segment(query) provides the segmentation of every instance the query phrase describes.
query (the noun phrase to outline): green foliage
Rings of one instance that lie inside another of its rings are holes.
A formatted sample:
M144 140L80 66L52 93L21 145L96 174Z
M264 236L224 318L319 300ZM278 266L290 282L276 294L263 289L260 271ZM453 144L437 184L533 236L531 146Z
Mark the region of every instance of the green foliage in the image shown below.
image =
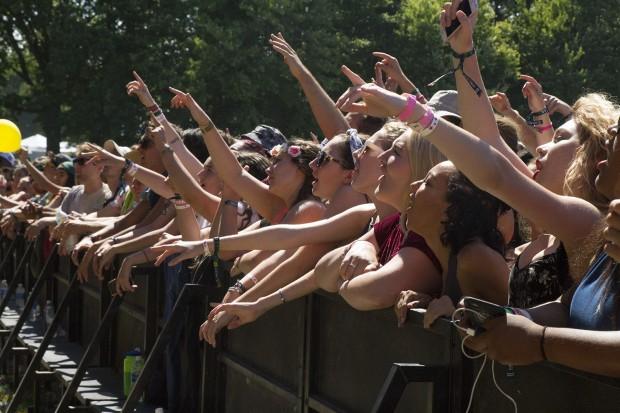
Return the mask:
M344 63L368 80L374 75L372 51L383 51L397 56L408 75L428 96L438 89L454 88L453 79L446 78L432 90L423 86L451 68L450 50L441 44L437 19L443 0L312 0L180 0L14 0L0 3L0 117L31 113L54 147L62 136L77 141L86 139L98 141L111 137L130 144L146 118L136 99L126 97L124 85L131 80L131 69L136 69L143 77L162 106L167 107L170 97L166 87L171 85L191 92L213 117L218 126L230 128L233 133L243 133L259 123L273 124L289 135L307 136L310 131L319 132L300 89L268 42L270 32L282 32L333 99L349 85L338 69ZM524 72L539 78L545 90L571 102L587 90L605 90L616 96L620 95L614 58L620 55L620 41L614 30L620 26L620 10L615 2L566 0L509 0L482 2L476 33L476 45L488 90L507 90L515 106L525 108L517 75ZM185 111L172 111L170 117L184 126L192 124Z

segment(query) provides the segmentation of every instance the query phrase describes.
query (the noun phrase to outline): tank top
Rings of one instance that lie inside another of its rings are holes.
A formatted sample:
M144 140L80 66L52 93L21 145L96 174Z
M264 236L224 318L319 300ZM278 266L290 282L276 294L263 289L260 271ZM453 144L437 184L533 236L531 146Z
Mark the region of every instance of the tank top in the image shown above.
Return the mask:
M509 305L518 308L529 308L547 302L555 300L570 288L573 282L569 274L569 266L566 251L561 242L558 249L554 252L532 261L527 265L522 268L518 267L519 257L518 255L511 270L510 277L510 294Z
M433 263L440 273L442 270L439 261L422 236L412 231L408 232L406 238L400 227L400 213L395 213L385 218L377 223L373 226L374 235L379 247L379 263L383 265L393 258L402 248L408 247L412 247L417 249L424 253Z
M569 327L578 329L606 331L618 330L619 312L616 297L620 291L620 280L603 276L620 264L614 262L606 253L600 252L597 256L576 289L571 302L569 316Z

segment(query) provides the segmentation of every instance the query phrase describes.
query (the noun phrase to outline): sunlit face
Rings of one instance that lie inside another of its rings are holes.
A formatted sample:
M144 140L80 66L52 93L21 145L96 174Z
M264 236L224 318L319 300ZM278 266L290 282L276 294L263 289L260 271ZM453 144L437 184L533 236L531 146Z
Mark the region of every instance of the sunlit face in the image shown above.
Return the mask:
M563 185L566 173L574 157L576 151L579 146L578 137L574 136L568 139L556 142L552 142L539 146L537 150L539 157L536 161L536 169L532 178L546 188L557 194L563 194Z
M302 186L305 179L305 175L298 167L292 159L287 153L281 153L271 159L271 164L266 170L268 178L269 189L270 191L283 199L287 199L295 191L299 190Z
M600 162L597 166L599 173L596 179L595 184L598 191L609 199L615 199L620 197L620 140L618 137L618 124L609 129L609 134L610 136L606 143L607 159Z
M211 158L208 158L204 164L204 168L198 174L198 181L202 188L206 191L212 194L218 194L222 189L222 182L219 177L212 163Z
M96 162L91 162L91 157L87 157L82 155L80 155L73 160L75 171L75 176L78 181L83 184L85 182L95 178L99 178L103 168L95 163Z
M411 184L411 191L409 195L410 200L410 204L406 211L407 217L407 228L427 237L436 232L444 219L446 209L448 205L446 198L448 186L448 182L451 175L458 172L451 162L447 161L438 164L431 169L423 180L415 182Z
M390 148L379 155L380 167L381 174L375 192L376 197L381 201L387 203L400 211L404 211L408 204L407 197L412 174L409 162L410 153L406 144L406 139L411 139L411 130L410 129L395 140Z
M342 144L342 139L332 139L326 144L317 157L310 164L313 174L312 191L315 196L321 199L328 200L332 199L336 192L344 185L348 185L351 181L353 171L343 168L343 160L340 158L341 154L336 150L337 146Z
M382 131L378 131L366 141L363 147L353 153L356 163L352 177L351 186L358 192L370 195L374 195L375 191L377 187L379 178L382 174L381 169L381 162L379 157L384 151L382 147L377 144L381 135Z
M559 127L554 131L553 142L558 142L569 139L577 135L577 126L573 119L570 119Z

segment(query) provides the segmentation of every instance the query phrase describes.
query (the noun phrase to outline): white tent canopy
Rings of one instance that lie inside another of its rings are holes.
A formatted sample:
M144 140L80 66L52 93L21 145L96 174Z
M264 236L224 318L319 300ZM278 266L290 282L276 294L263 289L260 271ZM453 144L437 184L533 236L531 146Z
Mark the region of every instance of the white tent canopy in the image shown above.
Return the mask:
M45 155L47 151L47 139L44 135L36 134L22 140L21 145L23 148L27 149L32 159L42 155ZM60 141L60 152L68 155L72 155L76 152L76 147L70 144L66 141Z

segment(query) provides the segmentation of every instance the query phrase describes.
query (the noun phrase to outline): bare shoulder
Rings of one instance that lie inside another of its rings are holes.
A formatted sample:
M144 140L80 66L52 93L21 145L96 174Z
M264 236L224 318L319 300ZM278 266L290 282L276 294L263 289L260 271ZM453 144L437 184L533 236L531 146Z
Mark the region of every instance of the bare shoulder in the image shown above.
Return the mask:
M321 219L325 217L326 206L322 202L315 200L305 200L296 204L289 212L290 221L286 223L297 224L307 222L312 222Z
M469 243L460 250L457 257L459 270L478 273L488 271L491 267L495 267L499 266L500 268L507 267L506 260L501 254L480 241L475 241Z

